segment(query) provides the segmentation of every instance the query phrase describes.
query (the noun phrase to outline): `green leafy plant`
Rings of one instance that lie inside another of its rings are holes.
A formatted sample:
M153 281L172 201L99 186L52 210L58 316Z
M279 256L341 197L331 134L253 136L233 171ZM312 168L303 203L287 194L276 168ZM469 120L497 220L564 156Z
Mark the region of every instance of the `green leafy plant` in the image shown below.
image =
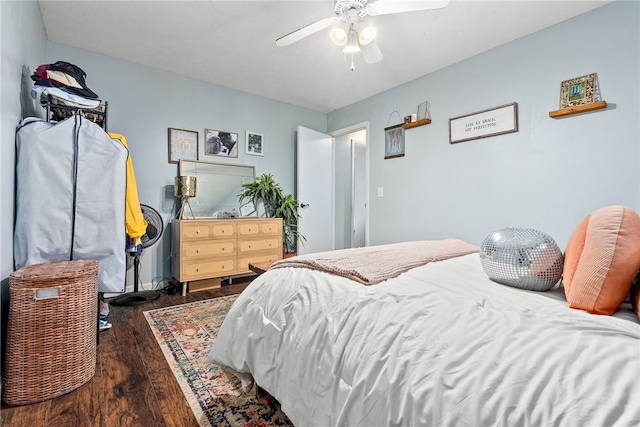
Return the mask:
M298 231L298 221L300 217L298 213L298 202L294 199L292 195L284 193L279 183L275 181L272 174L263 174L254 178L254 181L242 184L242 190L239 195L239 201L241 205L247 200L253 202L257 209L261 202L264 207L266 216L274 218L282 218L283 222L283 250L286 252L294 251L297 239L305 240L304 236Z

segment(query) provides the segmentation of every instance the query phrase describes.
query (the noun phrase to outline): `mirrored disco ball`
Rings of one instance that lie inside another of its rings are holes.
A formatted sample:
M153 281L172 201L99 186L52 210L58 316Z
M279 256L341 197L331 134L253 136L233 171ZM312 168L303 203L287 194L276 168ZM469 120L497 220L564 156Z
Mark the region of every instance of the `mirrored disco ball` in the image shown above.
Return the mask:
M548 235L540 231L532 229L509 227L495 230L484 239L480 247L480 258L482 266L489 278L499 283L523 289L538 291L546 291L553 287L561 278L563 267L563 253L553 239Z

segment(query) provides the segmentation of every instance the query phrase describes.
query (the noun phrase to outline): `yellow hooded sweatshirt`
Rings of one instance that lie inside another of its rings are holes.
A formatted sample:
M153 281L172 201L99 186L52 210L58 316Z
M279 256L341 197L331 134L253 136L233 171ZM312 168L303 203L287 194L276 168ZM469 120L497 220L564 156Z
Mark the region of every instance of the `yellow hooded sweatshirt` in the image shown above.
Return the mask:
M126 208L125 217L126 232L136 246L141 245L141 237L146 233L147 223L143 216L139 201L136 182L134 172L131 156L128 154L127 163ZM109 132L109 136L113 139L119 140L124 146L128 150L126 139L123 135Z

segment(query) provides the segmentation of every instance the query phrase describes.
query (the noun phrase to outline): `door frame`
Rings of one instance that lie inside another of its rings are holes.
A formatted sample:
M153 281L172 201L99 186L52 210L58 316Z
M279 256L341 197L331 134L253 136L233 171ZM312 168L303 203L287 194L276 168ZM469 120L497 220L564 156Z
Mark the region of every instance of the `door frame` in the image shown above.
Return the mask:
M365 164L365 172L366 174L367 157L366 146L366 142L362 142L351 139L350 144L351 142L351 232L350 247L354 248L354 239L356 212L355 214L356 198L356 157L356 151L359 147L364 148ZM367 222L366 217L369 208L368 203L367 190L366 186L368 182L365 175L365 187L364 191L365 205L365 231ZM365 232L365 246L366 246L366 234Z
M369 159L370 155L370 126L368 121L359 123L327 133L329 135L333 137L335 142L335 138L360 131L364 129L366 133L365 150L365 164L366 194L365 196L367 208L365 218L365 246L369 246L369 222L370 208L369 210L370 202L370 163ZM334 172L334 179L335 177L335 170Z

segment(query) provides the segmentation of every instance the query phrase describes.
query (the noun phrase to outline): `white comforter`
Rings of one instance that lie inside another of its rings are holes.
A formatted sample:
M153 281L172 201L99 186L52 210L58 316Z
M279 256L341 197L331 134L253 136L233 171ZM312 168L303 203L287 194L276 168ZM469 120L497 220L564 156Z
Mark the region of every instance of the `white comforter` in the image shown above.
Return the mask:
M209 359L255 381L280 401L283 410L296 426L546 426L640 426L640 324L628 307L611 316L599 316L568 308L561 290L540 293L516 289L489 281L482 269L477 253L419 267L374 286L366 286L341 277L301 268L272 269L254 280L239 297L226 318L211 349Z

